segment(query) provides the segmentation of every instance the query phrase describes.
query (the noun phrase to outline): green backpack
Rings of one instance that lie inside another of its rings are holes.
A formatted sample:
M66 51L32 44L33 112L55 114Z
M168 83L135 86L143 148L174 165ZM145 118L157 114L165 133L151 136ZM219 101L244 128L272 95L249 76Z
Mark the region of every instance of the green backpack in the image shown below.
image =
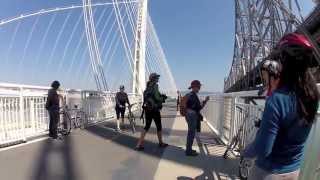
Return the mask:
M143 108L147 111L151 111L155 109L156 104L153 97L154 95L154 88L152 86L148 86L143 93L143 99L144 101L143 106L144 106Z

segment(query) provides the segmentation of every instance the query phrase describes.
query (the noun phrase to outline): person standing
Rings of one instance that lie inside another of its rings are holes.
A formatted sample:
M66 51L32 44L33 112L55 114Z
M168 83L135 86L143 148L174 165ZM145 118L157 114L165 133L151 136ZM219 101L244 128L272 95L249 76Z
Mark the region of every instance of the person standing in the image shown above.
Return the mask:
M209 99L208 95L205 100L201 103L197 94L198 94L201 88L201 84L199 80L195 80L191 82L191 86L188 88L192 91L186 95L187 100L186 101L186 112L185 116L188 126L188 132L187 137L186 150L185 152L186 156L196 156L199 154L194 150L192 150L192 147L195 135L197 130L200 131L201 123L203 119L203 117L200 112L206 104Z
M58 88L59 90L60 85L59 81L53 81L51 85L51 89L48 90L48 95L46 103L46 109L48 110L49 114L49 136L55 139L58 137L57 130L57 128L60 118L59 110L60 106L60 97L57 92Z
M155 73L151 73L149 77L149 81L147 82L147 86L145 91L144 92L144 107L146 123L145 127L143 132L141 132L141 135L135 148L136 150L140 151L144 149L143 143L146 134L150 128L152 121L152 119L155 123L157 130L157 134L159 143L159 147L163 148L168 146L168 144L164 143L162 139L162 133L161 114L162 104L164 103L167 97L166 95L160 93L159 90L158 84L160 76L161 75L159 75Z
M304 150L305 144L316 116L319 103L320 95L317 88L315 80L311 72L311 68L319 66L313 54L314 48L304 35L296 33L291 33L284 36L280 41L277 47L277 56L278 60L281 65L280 80L278 87L273 91L271 96L267 99L259 130L253 143L249 148L244 150L244 159L251 159L256 158L255 165L249 176L248 180L275 180L280 179L293 180L297 180L299 177L300 166L304 155Z
M120 91L116 93L116 98L115 96L116 103L116 107L115 107L117 119L117 130L120 131L121 131L120 124L120 116L121 114L122 124L123 126L124 122L124 117L126 108L126 104L130 105L129 99L127 93L125 92L125 88L122 84L120 87Z
M265 93L261 93L261 95L265 95L267 97L271 96L272 92L276 89L278 85L280 80L279 78L281 70L281 65L275 60L264 60L261 64L260 71L260 75L263 83L265 87L264 86Z
M177 111L179 111L179 108L181 96L180 91L177 91Z

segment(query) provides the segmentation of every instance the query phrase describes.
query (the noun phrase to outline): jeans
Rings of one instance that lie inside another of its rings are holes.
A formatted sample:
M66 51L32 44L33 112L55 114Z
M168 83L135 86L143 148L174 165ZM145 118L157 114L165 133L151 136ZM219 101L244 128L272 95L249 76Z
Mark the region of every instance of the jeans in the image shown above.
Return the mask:
M256 166L254 166L252 170L249 172L251 172L249 176L248 180L298 180L299 176L299 170L297 170L293 172L281 174L273 174L262 169Z
M57 136L57 129L60 117L59 110L49 110L49 116L50 120L49 125L49 135L52 136Z
M196 132L197 128L198 120L198 115L195 111L191 110L187 110L186 115L185 117L188 125L187 144L186 142L186 152L189 153L192 151L192 147Z

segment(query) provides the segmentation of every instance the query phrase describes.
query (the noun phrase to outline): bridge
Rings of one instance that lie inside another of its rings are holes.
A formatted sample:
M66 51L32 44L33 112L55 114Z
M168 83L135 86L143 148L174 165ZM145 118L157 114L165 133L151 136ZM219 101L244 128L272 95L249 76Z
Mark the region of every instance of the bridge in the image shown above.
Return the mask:
M253 140L257 130L253 124L261 117L264 101L256 93L261 84L258 68L260 62L269 56L279 39L286 33L296 31L304 33L314 44L320 57L318 40L320 36L319 20L320 6L318 4L306 19L302 16L299 1L287 0L235 0L235 31L234 54L230 71L224 85L224 93L210 94L210 101L203 111L204 119L202 126L202 133L198 133L194 147L201 155L190 158L184 155L187 127L184 119L176 109L176 93L178 89L148 10L148 0L114 0L97 2L92 0L82 0L82 4L73 5L22 13L12 17L0 19L0 38L8 44L0 45L3 62L1 66L0 101L0 177L6 180L23 180L64 179L68 180L107 179L176 179L180 180L197 179L213 180L226 179L239 179L239 153ZM164 139L170 146L166 148L159 148L156 139L155 128L151 128L145 144L146 149L142 152L134 151L138 136L144 125L138 118L141 112L142 93L145 88L146 78L154 71L161 75L160 90L170 96L162 111ZM49 87L42 86L49 83L54 79L59 79L65 87L59 92L64 96L69 107L78 106L86 115L85 129L73 129L70 135L56 141L48 138L48 115L44 107ZM122 132L115 132L114 95L121 83L128 88L130 101L137 104L134 108L137 124L137 133L131 133L128 123ZM320 151L319 136L320 122L318 121L314 126L309 138L300 177L301 180L316 180L320 178ZM227 146L240 133L241 139L235 150L230 152L224 157ZM241 126L245 126L243 132L239 130Z

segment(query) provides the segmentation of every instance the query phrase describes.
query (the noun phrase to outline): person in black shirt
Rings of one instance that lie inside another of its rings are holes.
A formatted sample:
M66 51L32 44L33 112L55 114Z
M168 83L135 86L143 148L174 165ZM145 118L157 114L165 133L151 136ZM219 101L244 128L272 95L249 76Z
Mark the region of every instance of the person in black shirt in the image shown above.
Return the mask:
M48 90L48 97L46 103L46 109L48 110L49 114L49 121L50 119L49 126L49 136L55 139L58 137L57 131L57 127L60 119L59 111L60 105L60 101L59 96L57 92L60 86L60 84L58 81L54 81L51 85L52 88Z
M156 73L151 73L149 77L146 88L143 94L144 98L144 110L146 123L144 129L141 133L140 137L137 144L135 148L135 150L140 151L144 150L144 140L146 135L150 128L152 121L154 121L157 129L157 134L160 148L164 148L168 146L168 144L164 143L162 137L162 131L161 114L161 110L163 106L163 104L167 98L167 96L163 94L160 93L159 88L158 82L159 82L160 75Z
M180 91L177 91L177 111L179 111L179 108L181 96Z
M117 92L116 95L115 99L116 101L116 107L115 107L117 118L117 130L120 131L120 123L119 118L120 120L120 114L122 119L122 124L124 124L124 118L126 107L126 102L129 106L130 104L129 99L127 93L125 92L125 88L122 84L120 87L120 92Z
M201 124L201 122L203 118L200 112L202 109L206 104L209 99L208 95L205 100L201 103L197 94L199 93L201 86L201 82L197 80L193 80L189 89L193 89L192 90L191 92L187 94L186 111L186 116L185 116L188 126L188 131L186 148L186 152L185 152L187 156L196 156L199 154L194 150L192 150L192 146L197 128L199 133L200 130Z

